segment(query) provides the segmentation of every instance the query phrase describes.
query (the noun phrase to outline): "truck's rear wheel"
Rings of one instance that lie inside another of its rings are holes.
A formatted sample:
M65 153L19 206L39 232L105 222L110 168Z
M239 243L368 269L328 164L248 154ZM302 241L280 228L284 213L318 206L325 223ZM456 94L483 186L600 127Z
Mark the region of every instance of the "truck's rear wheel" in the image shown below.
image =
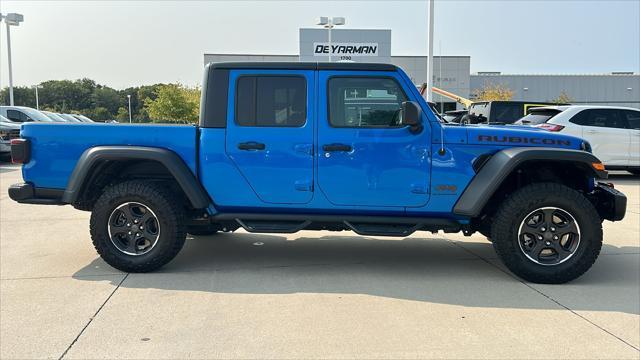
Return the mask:
M184 213L183 209L173 206L180 203L162 185L153 182L133 180L120 183L107 188L96 202L91 216L90 227L93 244L99 254L109 265L126 272L145 272L152 271L166 264L176 256L185 242Z
M599 254L602 244L602 231L601 220L593 205L580 193L563 185L552 183L540 183L526 186L512 194L498 210L492 228L493 245L502 262L516 275L528 281L539 283L564 283L579 277L591 267Z

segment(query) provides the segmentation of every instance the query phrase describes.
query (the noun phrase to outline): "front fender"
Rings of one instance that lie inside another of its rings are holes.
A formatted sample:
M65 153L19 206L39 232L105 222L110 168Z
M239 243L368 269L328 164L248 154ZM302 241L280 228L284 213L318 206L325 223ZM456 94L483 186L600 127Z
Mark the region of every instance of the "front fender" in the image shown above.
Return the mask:
M507 177L520 165L528 161L537 160L577 164L595 178L605 179L609 176L606 170L597 170L593 168L592 163L600 163L599 159L592 154L584 151L553 148L524 148L511 148L499 151L495 154L484 164L465 190L454 206L453 212L458 215L472 217L480 216L481 212L491 197Z

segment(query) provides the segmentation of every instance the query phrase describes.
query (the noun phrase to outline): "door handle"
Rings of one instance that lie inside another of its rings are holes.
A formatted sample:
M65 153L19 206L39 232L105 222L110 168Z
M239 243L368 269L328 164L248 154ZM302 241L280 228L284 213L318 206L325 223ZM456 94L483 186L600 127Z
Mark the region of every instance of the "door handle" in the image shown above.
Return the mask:
M239 143L237 147L241 150L263 150L266 148L265 144L251 141L253 142L251 142Z
M353 150L352 146L351 145L343 144L339 144L335 143L337 144L327 144L322 147L324 151L329 152L338 151L349 152Z
M597 131L595 130L586 130L586 132L592 134L597 133Z

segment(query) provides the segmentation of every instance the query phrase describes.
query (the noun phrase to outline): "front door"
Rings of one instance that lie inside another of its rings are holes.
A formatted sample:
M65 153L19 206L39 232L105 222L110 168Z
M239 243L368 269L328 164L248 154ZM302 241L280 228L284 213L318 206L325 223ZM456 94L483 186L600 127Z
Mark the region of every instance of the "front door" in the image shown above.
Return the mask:
M313 135L314 113L313 92L315 88L314 71L276 71L239 70L230 72L229 111L225 148L227 154L261 201L268 203L291 204L301 204L311 201L313 193Z
M407 127L400 124L399 112L402 102L409 100L407 84L395 73L367 73L342 71L321 71L318 78L319 92L322 96L318 106L318 186L331 203L338 205L384 207L415 207L425 205L428 201L430 165L429 142L430 128L426 122L423 131L415 135Z

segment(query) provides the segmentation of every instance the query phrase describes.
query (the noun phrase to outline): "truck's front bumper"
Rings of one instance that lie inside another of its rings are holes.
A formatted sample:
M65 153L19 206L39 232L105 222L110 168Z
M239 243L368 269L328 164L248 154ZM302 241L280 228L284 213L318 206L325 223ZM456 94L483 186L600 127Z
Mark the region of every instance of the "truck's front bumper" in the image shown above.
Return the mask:
M603 183L598 183L595 188L593 193L593 197L595 201L595 205L598 212L603 219L614 221L622 220L625 217L627 200L626 196L618 190L614 189L612 185Z
M20 203L33 204L60 205L64 205L61 199L64 192L65 191L60 189L36 188L31 183L18 183L10 186L8 190L9 197L13 200Z

